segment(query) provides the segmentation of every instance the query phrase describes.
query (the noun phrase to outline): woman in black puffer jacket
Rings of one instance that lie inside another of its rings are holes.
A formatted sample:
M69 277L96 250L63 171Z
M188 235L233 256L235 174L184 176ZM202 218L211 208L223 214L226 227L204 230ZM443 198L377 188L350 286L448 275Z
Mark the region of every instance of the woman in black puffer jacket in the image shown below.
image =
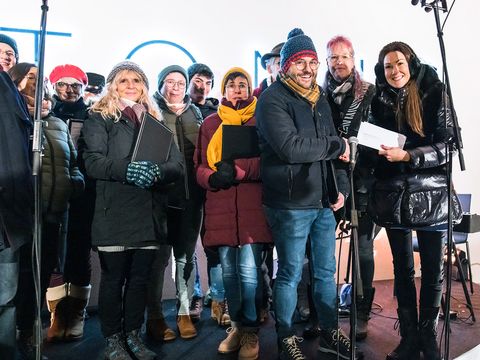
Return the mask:
M376 179L368 208L376 223L386 228L393 256L395 283L402 340L400 345L387 356L387 360L408 359L418 359L421 350L425 359L434 360L441 358L436 340L436 328L442 293L443 246L446 236L446 224L448 211L446 189L446 174L445 167L447 160L445 143L448 137L446 128L451 122L451 113L444 100L444 87L433 68L421 63L410 46L401 42L394 42L382 47L375 70L377 91L372 103L372 114L376 125L406 135L406 142L403 148L384 146L378 153L379 157L375 172ZM412 230L417 230L422 272L420 299L420 314L418 320L412 242Z

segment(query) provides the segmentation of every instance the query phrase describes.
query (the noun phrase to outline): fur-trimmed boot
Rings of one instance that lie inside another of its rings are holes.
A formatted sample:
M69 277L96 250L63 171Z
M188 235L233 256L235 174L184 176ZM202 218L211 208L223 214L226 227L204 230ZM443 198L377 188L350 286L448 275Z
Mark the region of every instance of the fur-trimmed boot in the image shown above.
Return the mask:
M91 285L85 286L79 286L69 283L68 300L68 310L67 327L65 330L65 340L78 340L83 337L84 325L84 321L86 309L90 297Z
M419 322L420 344L420 348L423 353L424 359L429 360L441 360L441 356L437 341L437 328L438 322L439 308L437 307L435 308L421 308L420 311Z
M65 337L65 332L67 324L67 313L68 309L67 307L68 303L67 298L67 284L63 284L59 286L47 288L46 297L47 307L51 315L51 320L50 327L48 328L46 340L49 342L63 341Z
M419 360L418 328L417 308L398 308L397 311L399 319L401 340L399 345L390 353L386 357L387 360Z
M368 289L364 289L364 295L362 299L358 303L357 313L357 317L356 340L362 340L367 337L368 329L368 322L370 318L370 314L374 297L375 292L375 288Z

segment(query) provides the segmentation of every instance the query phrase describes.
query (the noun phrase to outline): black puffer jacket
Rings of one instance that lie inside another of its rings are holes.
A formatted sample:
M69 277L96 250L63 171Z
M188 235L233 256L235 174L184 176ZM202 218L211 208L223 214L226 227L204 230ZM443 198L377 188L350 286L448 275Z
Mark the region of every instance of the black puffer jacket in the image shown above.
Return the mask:
M404 134L407 138L404 148L410 155L410 162L388 162L384 156L378 156L378 161L374 173L376 178L369 207L371 215L383 226L399 223L407 225L410 220L401 212L408 208L419 216L430 214L441 219L448 211L444 191L438 189L442 184L446 187L446 179L445 166L447 159L445 149L445 142L449 136L446 126L452 125L450 108L442 102L444 87L433 68L422 64L422 69L416 79L422 104L424 138L417 134L406 124L399 130L396 124L394 106L398 102L397 95L398 91L385 84L377 84L377 91L371 106L374 124L384 128ZM407 186L408 198L409 204L401 205L400 201L406 202L399 195ZM447 112L447 124L445 124L445 112Z
M329 205L326 196L326 170L329 165L327 161L337 159L345 150L345 143L336 133L332 119L329 104L323 91L314 108L310 104L279 81L276 81L264 91L259 98L256 110L257 127L261 152L261 176L263 184L263 204L273 208L298 209L321 208ZM348 192L348 179L345 170L338 170L337 175L338 189L346 196Z
M96 195L95 212L92 229L92 244L96 246L145 246L154 245L166 240L166 211L167 199L166 191L161 185L172 183L183 175L183 164L182 157L177 147L173 145L167 162L159 165L162 175L157 184L153 188L143 189L126 182L126 175L127 167L130 162L137 134L135 127L124 115L116 123L113 118L105 119L98 113L92 112L84 124L79 142L79 150L83 150L83 155L87 175L96 180Z

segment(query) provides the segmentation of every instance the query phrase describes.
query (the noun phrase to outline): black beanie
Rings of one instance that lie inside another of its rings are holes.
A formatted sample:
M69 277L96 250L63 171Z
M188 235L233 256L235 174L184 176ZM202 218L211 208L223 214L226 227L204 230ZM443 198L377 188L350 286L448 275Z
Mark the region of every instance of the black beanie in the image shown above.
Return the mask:
M12 38L4 34L0 34L0 43L4 43L10 46L13 50L15 54L16 62L18 62L19 58L18 49L16 41Z
M199 74L205 76L210 77L212 81L212 87L213 89L214 81L214 75L212 71L207 65L200 63L195 63L191 65L190 65L187 70L189 83L195 74Z
M296 28L289 32L286 43L283 46L280 52L280 63L282 71L286 72L291 62L293 62L300 58L304 56L308 56L313 58L318 59L317 53L315 47L311 38L304 34L303 30Z
M159 73L158 78L158 85L157 87L159 92L160 92L163 85L164 81L168 74L175 72L181 73L184 77L186 81L186 88L188 88L189 80L186 70L182 67L178 65L170 65L165 68Z

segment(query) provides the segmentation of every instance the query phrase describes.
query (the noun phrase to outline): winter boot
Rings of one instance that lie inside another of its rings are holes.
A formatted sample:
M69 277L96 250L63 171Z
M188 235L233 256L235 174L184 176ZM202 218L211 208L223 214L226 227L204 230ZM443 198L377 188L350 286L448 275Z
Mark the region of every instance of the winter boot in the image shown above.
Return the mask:
M152 351L147 348L142 340L139 335L139 330L134 330L126 333L126 343L129 351L133 354L135 359L140 360L152 360L157 358L156 353Z
M231 353L239 350L241 346L242 332L239 328L235 327L231 327L226 330L227 334L227 336L220 344L218 348L218 352L224 354Z
M425 360L441 360L441 356L436 337L437 337L437 329L439 309L438 307L436 308L421 308L420 311L419 327L420 339L420 348L423 354Z
M164 318L159 319L151 319L147 320L146 325L146 332L148 337L153 340L157 342L165 342L175 340L177 336L174 330L168 327L166 323Z
M104 356L104 360L133 360L127 351L126 345L122 334L118 333L106 338L106 346Z
M397 311L399 319L401 340L399 345L390 353L386 357L387 360L419 360L418 328L417 308L398 308Z
M193 338L197 336L197 332L194 326L190 317L190 315L178 315L177 318L177 324L180 335L183 339L189 339Z
M228 306L226 300L222 302L218 302L214 300L212 300L211 307L211 318L216 321L219 325L224 326L230 326L231 322L228 310Z
M67 307L68 303L67 298L67 283L62 285L48 288L46 293L47 307L51 314L51 323L48 329L46 338L47 342L53 342L60 341L64 340L67 323L67 313L68 309Z
M356 340L362 340L367 337L368 327L368 322L370 318L370 313L372 306L374 296L375 292L375 288L368 289L364 289L364 298L358 301L357 316Z
M256 331L252 331L243 329L240 341L240 350L238 356L238 360L254 360L258 359L259 351L259 339Z
M69 283L68 300L68 314L67 327L65 331L65 340L77 340L83 338L84 322L85 314L87 305L90 297L91 285L85 286L79 286Z

